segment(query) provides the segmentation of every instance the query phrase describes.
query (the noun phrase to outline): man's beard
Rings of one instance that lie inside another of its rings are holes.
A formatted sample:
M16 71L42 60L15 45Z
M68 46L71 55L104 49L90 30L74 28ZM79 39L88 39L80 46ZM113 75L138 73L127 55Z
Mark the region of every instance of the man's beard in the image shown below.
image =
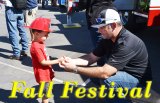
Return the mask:
M106 36L102 35L100 36L104 39L111 39L111 36Z

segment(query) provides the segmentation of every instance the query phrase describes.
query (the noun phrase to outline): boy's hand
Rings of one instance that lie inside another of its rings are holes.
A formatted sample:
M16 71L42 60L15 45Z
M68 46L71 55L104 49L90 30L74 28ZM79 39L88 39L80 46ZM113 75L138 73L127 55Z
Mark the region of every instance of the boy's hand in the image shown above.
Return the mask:
M59 59L58 57L58 61L60 64L63 60L64 62L64 57L60 57Z
M59 61L59 65L61 68L65 68L64 65L64 63L70 63L75 64L73 60L74 59L72 59L69 57L64 56L60 58Z
M62 62L66 61L65 60L64 56L58 59L59 62L59 66L62 68L64 68L64 65L63 67Z
M73 60L69 57L64 57L64 59L66 63L73 62Z
M64 56L60 58L57 60L60 62L71 62L73 60L71 58Z

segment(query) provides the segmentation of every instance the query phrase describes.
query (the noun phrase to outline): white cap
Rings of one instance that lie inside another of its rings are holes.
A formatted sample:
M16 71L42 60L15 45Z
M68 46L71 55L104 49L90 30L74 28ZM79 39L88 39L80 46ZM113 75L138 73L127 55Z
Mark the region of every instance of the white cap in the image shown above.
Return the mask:
M116 10L112 9L108 9L101 11L97 19L101 19L103 21L99 23L98 22L97 20L97 24L92 25L91 27L95 28L99 28L104 26L108 24L110 24L116 22L120 22L121 21L120 18L119 14Z

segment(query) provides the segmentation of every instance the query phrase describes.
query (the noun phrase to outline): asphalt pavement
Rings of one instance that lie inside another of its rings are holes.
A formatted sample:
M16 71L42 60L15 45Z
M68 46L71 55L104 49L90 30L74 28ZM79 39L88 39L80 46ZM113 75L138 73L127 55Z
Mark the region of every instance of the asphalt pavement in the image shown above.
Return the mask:
M28 99L24 98L23 94L25 89L30 87L37 88L37 84L34 77L30 55L28 50L29 56L20 61L7 59L9 55L12 55L12 51L11 46L9 42L5 19L5 12L3 5L0 11L0 78L0 103L39 103L41 99L33 98L35 99ZM41 9L40 6L36 17L45 17L51 19L51 28L55 31L49 34L49 37L46 42L47 50L52 59L61 57L65 55L74 58L76 58L90 52L93 48L90 37L89 32L87 28L85 16L85 12L81 12L75 13L72 17L72 22L81 24L82 28L77 28L65 29L62 24L66 24L66 14L64 8L52 7L49 6L45 9ZM153 79L152 88L152 96L149 100L141 99L135 103L160 103L159 99L160 99L160 56L160 27L143 27L143 29L138 29L142 27L138 25L134 28L138 28L133 32L138 36L144 41L146 45L148 50L152 68ZM104 103L104 100L99 98L89 99L85 98L81 99L77 99L74 92L69 94L69 99L64 99L60 98L63 92L64 85L63 84L64 81L77 81L79 85L83 85L87 84L92 86L92 82L88 84L88 77L83 76L78 74L70 73L66 72L57 65L54 65L53 67L55 71L54 85L53 90L54 97L50 98L50 101L53 103ZM22 86L22 90L16 94L19 97L16 99L7 98L11 95L13 83L15 81L25 81L27 86L23 86L20 82L19 86ZM30 36L28 29L26 29L29 40Z

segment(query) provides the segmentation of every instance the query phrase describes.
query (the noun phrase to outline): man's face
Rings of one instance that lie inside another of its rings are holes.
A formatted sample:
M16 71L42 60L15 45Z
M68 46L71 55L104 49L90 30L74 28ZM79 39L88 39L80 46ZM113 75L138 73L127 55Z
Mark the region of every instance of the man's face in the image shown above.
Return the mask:
M101 33L103 39L110 39L114 36L113 35L111 24L101 27L98 29L99 33Z

